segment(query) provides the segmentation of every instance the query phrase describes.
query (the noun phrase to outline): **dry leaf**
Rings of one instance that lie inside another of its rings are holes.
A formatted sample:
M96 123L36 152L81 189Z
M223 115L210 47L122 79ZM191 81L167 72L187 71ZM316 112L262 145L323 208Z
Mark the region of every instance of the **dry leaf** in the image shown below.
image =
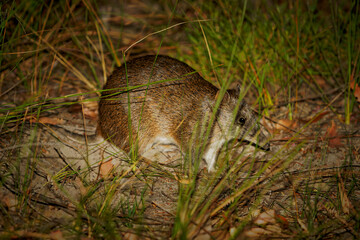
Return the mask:
M297 125L296 121L292 120L284 119L280 119L282 120L277 121L277 124L275 124L274 128L280 130L286 130L290 128L291 129L296 127Z
M112 162L112 158L110 158L110 160L104 162L100 162L99 166L100 170L99 169L101 177L105 178L111 175L112 171L114 168L114 164Z
M318 75L313 75L312 77L315 81L320 87L324 87L328 86L327 82L326 81L322 76Z
M62 232L59 230L57 230L52 232L48 235L52 238L50 239L59 240L64 240L65 238L63 236Z
M358 102L360 103L360 88L359 84L357 84L355 83L355 79L352 78L351 82L350 83L350 87L353 91L353 93Z
M340 181L338 185L339 185L339 189L341 202L343 211L345 214L349 214L351 208L352 210L353 206L347 195L344 185L339 173L339 177Z
M316 115L312 117L307 121L305 122L310 122L311 120L311 123L315 123L322 119L324 116L330 113L329 111L325 111L319 114L316 114Z
M340 138L337 133L337 127L334 121L332 119L331 123L331 127L328 128L326 134L326 138L329 138L329 146L334 148L343 146L343 145Z
M40 119L31 119L30 121L31 123L35 122L44 124L57 125L61 125L65 124L65 120L58 118L42 117L38 118Z

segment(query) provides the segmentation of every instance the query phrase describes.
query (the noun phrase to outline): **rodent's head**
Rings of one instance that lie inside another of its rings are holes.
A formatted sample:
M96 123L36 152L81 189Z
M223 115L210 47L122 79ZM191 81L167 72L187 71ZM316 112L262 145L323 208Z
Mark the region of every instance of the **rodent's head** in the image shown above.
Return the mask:
M259 123L258 118L247 103L243 99L239 100L240 96L240 85L235 85L237 86L227 90L222 100L219 110L218 114L217 121L222 131L225 135L227 140L237 139L244 142L255 146L255 145L264 150L270 150L270 145L268 139L270 135L266 128Z

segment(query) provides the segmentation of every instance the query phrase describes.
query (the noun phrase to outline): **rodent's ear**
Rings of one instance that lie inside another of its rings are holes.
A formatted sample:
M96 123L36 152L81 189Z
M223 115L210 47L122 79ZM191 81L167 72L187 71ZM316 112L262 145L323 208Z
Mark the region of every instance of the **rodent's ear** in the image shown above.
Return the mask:
M241 91L241 86L239 81L236 81L232 82L228 88L228 91L232 93L237 97L240 95Z
M227 101L231 99L231 97L239 98L241 91L241 86L239 81L235 81L231 83L227 90L226 94L224 96L224 101ZM220 90L218 90L216 96L215 95L215 100L217 99L220 93Z

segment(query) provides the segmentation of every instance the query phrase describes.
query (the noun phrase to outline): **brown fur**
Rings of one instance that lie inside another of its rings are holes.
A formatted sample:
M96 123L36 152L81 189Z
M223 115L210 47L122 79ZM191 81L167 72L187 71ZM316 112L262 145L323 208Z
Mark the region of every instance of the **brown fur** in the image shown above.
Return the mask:
M115 70L106 83L99 106L99 129L104 138L108 139L116 145L125 150L130 150L128 114L128 101L130 101L131 117L132 143L137 141L140 155L149 147L164 139L170 144L177 146L183 150L187 149L196 124L204 124L205 116L209 116L215 103L217 94L219 90L200 76L197 72L186 64L170 57L158 55L155 62L155 56L146 56L129 61L121 67ZM239 92L235 90L229 90L222 101L216 119L211 129L209 144L219 141L221 135L225 135L224 128L230 126L232 113L237 103ZM242 101L238 116L246 116L247 124L242 126L241 136L245 136L245 130L253 138L260 128L255 122L256 118L250 110L246 103ZM261 133L259 138L265 138L265 134ZM214 154L218 153L217 149Z

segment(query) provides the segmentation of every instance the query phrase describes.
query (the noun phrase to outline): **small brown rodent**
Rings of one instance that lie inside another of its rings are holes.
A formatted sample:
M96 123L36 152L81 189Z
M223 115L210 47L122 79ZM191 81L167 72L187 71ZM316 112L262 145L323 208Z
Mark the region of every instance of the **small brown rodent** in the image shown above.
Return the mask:
M192 68L186 64L170 57L158 55L159 56L148 56L137 58L127 62L113 72L104 87L99 106L99 130L103 137L127 152L130 148L130 136L132 136L132 144L137 147L140 156L153 146L159 144L176 146L183 152L192 149L189 145L193 136L197 136L196 144L206 142L205 150L202 156L208 166L209 171L214 171L217 155L225 142L235 139L243 140L261 147L263 149L268 150L270 145L267 141L267 131L258 123L256 117L244 100L239 101L240 88L229 89L223 98L215 116L208 139L199 138L201 129L206 129L220 90L205 80ZM234 111L235 106L240 106L235 117Z

